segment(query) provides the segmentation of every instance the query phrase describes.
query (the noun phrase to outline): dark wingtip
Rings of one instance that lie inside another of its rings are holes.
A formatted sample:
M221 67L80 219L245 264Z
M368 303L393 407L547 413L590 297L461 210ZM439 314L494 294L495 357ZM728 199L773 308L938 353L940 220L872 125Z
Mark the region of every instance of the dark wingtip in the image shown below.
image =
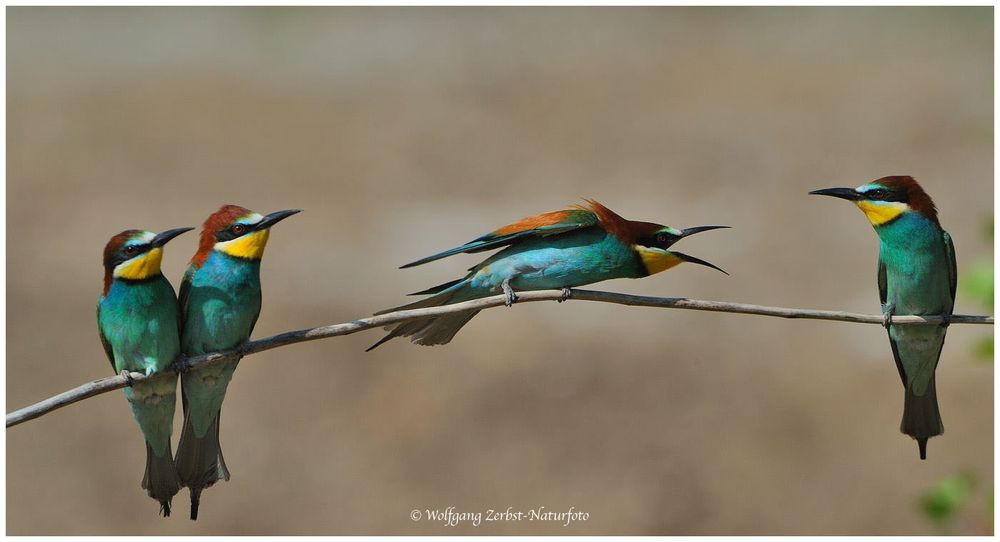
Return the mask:
M169 517L171 512L171 505L169 501L161 502L160 512L163 517Z
M365 350L366 353L371 351L386 342L395 337L390 333Z
M919 438L915 440L917 440L919 451L921 461L922 460L926 460L926 451L928 438Z

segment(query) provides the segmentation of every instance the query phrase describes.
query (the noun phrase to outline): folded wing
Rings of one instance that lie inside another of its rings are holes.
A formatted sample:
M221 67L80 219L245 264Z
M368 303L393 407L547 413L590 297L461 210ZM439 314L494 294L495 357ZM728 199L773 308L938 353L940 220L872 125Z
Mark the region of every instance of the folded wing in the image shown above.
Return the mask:
M509 245L520 239L527 237L542 237L555 235L578 229L597 225L599 221L595 213L586 209L575 208L551 212L525 218L511 224L502 227L461 246L403 265L401 269L420 265L460 253L474 253L493 249Z

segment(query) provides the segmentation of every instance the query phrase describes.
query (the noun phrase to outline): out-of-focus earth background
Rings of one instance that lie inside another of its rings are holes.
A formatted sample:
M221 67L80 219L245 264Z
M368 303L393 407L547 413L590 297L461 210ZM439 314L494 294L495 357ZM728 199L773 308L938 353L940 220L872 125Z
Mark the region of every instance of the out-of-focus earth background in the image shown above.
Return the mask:
M111 373L96 332L94 305L102 284L101 251L108 238L122 229L196 226L224 202L265 212L299 206L306 211L275 227L262 266L264 305L254 336L347 321L408 301L403 295L458 277L483 255L462 255L407 271L398 265L466 241L518 218L594 197L628 218L686 227L711 223L734 227L684 240L677 248L722 266L731 276L689 264L646 279L608 281L597 289L878 314L875 235L862 214L845 202L805 195L812 188L855 186L887 174L913 174L934 197L963 271L992 262L992 243L983 231L993 212L993 8L305 9L235 8L14 8L7 9L7 411ZM448 345L428 349L398 339L366 354L378 331L280 348L241 362L223 410L222 444L233 478L204 492L199 522L187 520L187 492L176 496L174 517L164 520L139 486L145 450L121 392L105 394L6 431L8 534L847 534L992 533L994 365L975 353L993 327L952 325L937 376L946 434L930 441L928 461L919 461L915 443L898 432L903 390L880 326L639 308L570 301L484 311ZM409 513L451 507L457 512L539 509L587 511L587 521L462 523L453 528ZM965 502L950 520L934 522L929 490L965 479ZM167 246L163 270L176 286L197 242L190 233ZM956 313L993 313L963 289Z

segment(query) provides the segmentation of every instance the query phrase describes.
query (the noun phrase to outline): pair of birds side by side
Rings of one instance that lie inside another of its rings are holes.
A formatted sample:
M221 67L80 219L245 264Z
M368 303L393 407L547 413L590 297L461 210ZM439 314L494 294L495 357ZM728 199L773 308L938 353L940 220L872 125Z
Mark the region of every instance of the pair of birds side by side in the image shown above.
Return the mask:
M259 268L271 226L300 210L281 211L264 216L235 205L225 205L205 220L198 249L182 279L179 296L160 271L164 244L193 228L176 228L157 234L140 230L126 230L112 237L103 251L104 287L96 308L100 338L115 372L139 372L148 376L167 370L180 354L188 356L232 348L248 340L259 314L261 303ZM146 442L147 459L142 485L149 496L159 502L162 515L170 516L172 498L183 487L188 487L191 495L191 519L197 519L201 491L218 481L230 479L219 444L220 408L238 359L181 375L184 424L176 455L172 454L171 439L176 400L176 377L132 383L124 392Z
M205 221L198 250L183 278L178 302L174 302L172 287L158 271L164 243L191 228L169 230L160 234L130 230L112 238L105 251L105 289L97 307L101 336L115 370L154 373L167 369L178 354L193 355L231 348L248 340L260 310L259 264L271 225L299 211L293 209L262 216L237 206L225 206ZM501 249L459 279L413 294L431 297L377 313L452 304L504 293L509 305L517 301L516 290L568 289L614 278L642 278L688 262L724 271L709 262L669 249L688 235L729 226L701 226L680 230L655 223L626 220L595 200L587 200L586 205L524 218L460 246L401 266L406 269L453 255ZM943 432L936 396L935 373L947 326L891 326L892 314L951 315L957 274L951 237L940 227L932 201L911 177L892 176L857 187L811 191L855 202L874 226L880 240L878 275L879 291L893 353L905 392L902 431L917 440L921 459L926 459L926 440ZM168 516L171 498L184 485L191 490L191 517L196 520L201 490L229 477L219 446L219 414L225 391L239 360L182 374L182 393L185 421L175 461L170 461L170 431L175 402L173 381L139 382L125 391L147 442L147 466L142 485ZM479 311L474 311L420 319L387 327L389 332L368 351L396 337L408 337L417 345L447 344Z
M470 269L467 276L411 295L431 295L420 301L382 311L376 314L457 303L505 292L508 306L517 299L515 290L567 289L613 278L640 278L666 270L686 261L722 270L707 262L670 249L678 240L693 234L727 226L703 226L679 230L658 224L626 220L596 201L588 200L586 205L525 218L456 247L402 266L406 269L460 253L475 253L499 248L503 249ZM941 228L933 202L919 184L910 176L887 176L855 188L834 188L809 192L853 201L871 222L880 240L877 280L892 352L904 389L904 409L900 431L917 440L920 459L926 459L927 439L944 433L936 397L935 372L948 326L891 326L891 314L942 315L946 322L953 310L957 276L954 248L949 235ZM447 344L479 311L474 311L421 319L390 326L388 334L370 347L369 351L394 338L409 337L413 343L423 345Z

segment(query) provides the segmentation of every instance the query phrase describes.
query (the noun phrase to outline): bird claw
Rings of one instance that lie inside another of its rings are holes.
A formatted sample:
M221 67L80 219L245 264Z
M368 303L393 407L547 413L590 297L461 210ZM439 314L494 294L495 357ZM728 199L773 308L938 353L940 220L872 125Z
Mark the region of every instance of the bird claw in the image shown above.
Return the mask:
M895 309L895 305L890 304L882 306L883 315L883 319L882 326L888 330L892 324L892 317Z
M501 287L505 296L505 307L511 307L519 298L509 284L510 280L509 277L502 282Z
M562 303L567 300L572 296L572 292L571 288L567 287L566 287L562 289L562 294L561 298L557 299L557 303Z
M134 382L133 378L128 370L121 370L120 374L125 380L126 387L132 387Z
M951 324L952 316L951 314L943 314L941 315L942 321L939 325L939 327L947 329L950 325Z

